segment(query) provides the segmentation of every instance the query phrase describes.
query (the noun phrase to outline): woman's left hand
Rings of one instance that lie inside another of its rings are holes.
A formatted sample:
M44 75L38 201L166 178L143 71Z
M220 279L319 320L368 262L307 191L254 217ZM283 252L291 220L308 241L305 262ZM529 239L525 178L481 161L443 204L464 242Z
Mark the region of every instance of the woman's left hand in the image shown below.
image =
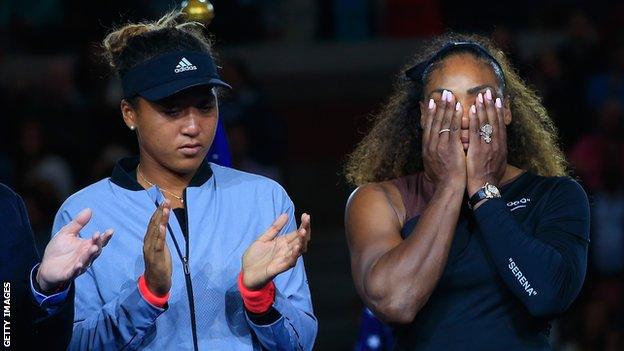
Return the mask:
M507 162L507 144L506 137L505 112L500 98L493 99L492 91L488 89L485 94L479 93L477 97L475 105L470 108L469 115L469 144L467 154L467 187L468 195L471 196L487 183L497 186L505 173ZM491 125L492 129L491 138L491 142L488 144L480 134L482 127L487 124Z
M311 231L310 216L304 213L301 218L301 224L298 230L292 232L287 234L278 236L280 231L288 221L288 215L284 214L278 217L275 221L245 252L242 259L243 283L246 288L252 290L258 290L267 284L279 274L295 266L298 257L307 251L307 247L310 240Z
M92 213L91 209L84 209L69 223L59 230L46 246L43 258L37 273L36 280L43 292L48 293L59 287L69 283L88 269L93 261L98 257L113 235L113 229L108 229L103 233L97 232L90 238L86 239L80 238L80 232L88 223L91 219Z

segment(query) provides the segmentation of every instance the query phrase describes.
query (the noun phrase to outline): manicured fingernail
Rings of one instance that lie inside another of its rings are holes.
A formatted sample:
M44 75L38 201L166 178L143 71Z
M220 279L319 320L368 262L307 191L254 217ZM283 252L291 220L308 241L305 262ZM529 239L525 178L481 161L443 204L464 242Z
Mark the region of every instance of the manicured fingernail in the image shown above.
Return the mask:
M433 99L430 99L429 101L428 108L431 110L433 110L434 106L435 108L435 103Z
M446 101L447 100L447 96L448 92L445 90L443 90L441 99L442 101Z
M460 106L461 106L460 102L457 102L455 108L456 111L459 111L460 110Z
M490 101L492 100L492 94L490 89L487 89L485 95L486 99Z
M472 114L476 114L476 106L474 105L472 105L470 109L470 111Z
M479 103L483 103L483 97L482 93L479 93L477 96L477 100Z
M500 98L496 98L495 105L498 108L502 108L502 102Z

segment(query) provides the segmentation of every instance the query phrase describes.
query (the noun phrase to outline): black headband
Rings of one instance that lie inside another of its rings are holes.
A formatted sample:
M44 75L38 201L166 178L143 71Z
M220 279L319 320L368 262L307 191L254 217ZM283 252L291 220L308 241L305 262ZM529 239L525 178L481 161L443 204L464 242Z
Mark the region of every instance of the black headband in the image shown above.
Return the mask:
M452 51L461 50L470 50L483 55L493 62L495 66L495 73L502 78L503 89L505 84L505 77L502 68L497 60L481 45L475 42L464 41L462 42L452 42L445 45L439 50L429 59L413 66L405 71L405 76L411 80L416 82L423 83L424 75L428 68L447 54Z
M171 52L148 60L134 67L122 76L123 98L127 99L133 96L138 95L153 101L162 99L190 87L199 85L222 86L231 88L228 84L222 81L219 77L216 64L210 54L203 52Z

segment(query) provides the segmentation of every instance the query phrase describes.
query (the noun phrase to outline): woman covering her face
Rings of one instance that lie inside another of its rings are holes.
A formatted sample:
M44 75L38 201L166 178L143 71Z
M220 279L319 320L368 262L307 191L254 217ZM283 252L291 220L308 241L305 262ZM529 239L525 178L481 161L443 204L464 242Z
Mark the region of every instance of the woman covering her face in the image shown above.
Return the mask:
M589 233L588 198L578 183L566 176L566 161L556 142L556 130L536 94L527 87L511 67L503 53L483 38L475 36L450 35L432 41L400 76L394 94L375 119L372 129L352 154L346 170L348 180L358 187L348 201L345 221L355 287L367 306L380 318L394 327L399 350L548 350L549 320L567 309L580 291L585 276Z
M129 24L109 34L103 43L108 61L122 80L123 94L121 109L125 125L136 133L140 152L139 156L120 160L110 176L72 195L59 210L54 223L55 232L75 217L80 209L89 206L94 214L85 231L105 225L115 227L117 234L110 246L76 283L74 329L70 349L221 350L308 350L312 348L317 328L302 257L310 237L310 216L304 213L298 229L292 202L282 187L269 179L209 163L205 158L213 141L218 118L218 89L230 87L219 78L210 43L195 23L178 23L179 13L171 13L155 23Z

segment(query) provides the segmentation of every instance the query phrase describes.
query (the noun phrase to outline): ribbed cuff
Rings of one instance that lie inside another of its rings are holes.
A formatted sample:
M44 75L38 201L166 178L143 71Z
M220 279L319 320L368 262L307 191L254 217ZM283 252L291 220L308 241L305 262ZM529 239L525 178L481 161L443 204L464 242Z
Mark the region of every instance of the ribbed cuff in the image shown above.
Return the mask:
M138 287L139 291L144 299L149 303L154 306L159 308L163 308L167 303L170 296L169 292L165 295L160 297L151 292L147 286L147 284L143 275L140 275L138 282Z
M273 280L258 290L251 290L246 288L243 283L243 272L241 271L238 277L238 287L242 297L245 308L251 313L260 314L266 313L273 305L275 298L275 286Z

